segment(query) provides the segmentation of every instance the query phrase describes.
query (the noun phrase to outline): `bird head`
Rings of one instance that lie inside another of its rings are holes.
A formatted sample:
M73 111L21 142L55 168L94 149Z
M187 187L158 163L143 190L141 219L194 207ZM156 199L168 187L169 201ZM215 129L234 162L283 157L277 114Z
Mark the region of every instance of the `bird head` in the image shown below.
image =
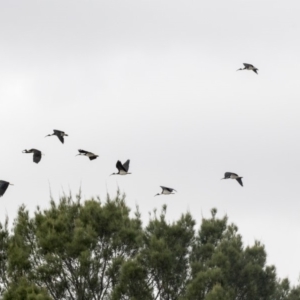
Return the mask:
M23 153L28 153L28 151L26 149L21 152Z

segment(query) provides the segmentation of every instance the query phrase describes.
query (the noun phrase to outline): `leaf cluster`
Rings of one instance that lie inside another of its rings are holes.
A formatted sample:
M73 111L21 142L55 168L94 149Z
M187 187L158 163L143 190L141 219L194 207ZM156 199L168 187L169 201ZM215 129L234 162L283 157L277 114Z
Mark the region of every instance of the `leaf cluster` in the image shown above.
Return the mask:
M71 195L61 197L57 204L52 198L48 209L42 210L38 207L31 217L24 205L20 207L10 231L7 219L0 227L0 293L4 300L14 299L65 300L153 300L296 300L300 299L300 287L291 287L288 279L277 279L275 266L266 265L267 255L264 247L258 240L251 246L245 246L236 225L228 223L228 217L217 218L217 209L212 209L210 218L202 220L199 230L195 230L196 222L190 213L182 214L180 218L172 222L166 220L167 207L163 206L159 215L155 209L147 224L143 226L138 208L134 214L125 203L125 195L120 195L119 190L113 199L108 194L105 203L95 198L82 203L80 195L74 201Z

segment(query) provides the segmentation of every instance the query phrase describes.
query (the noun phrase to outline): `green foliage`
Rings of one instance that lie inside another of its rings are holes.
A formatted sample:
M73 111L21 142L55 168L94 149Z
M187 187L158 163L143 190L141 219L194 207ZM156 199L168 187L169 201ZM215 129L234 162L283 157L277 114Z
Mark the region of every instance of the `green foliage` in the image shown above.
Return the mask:
M205 297L205 300L231 300L232 298L229 294L220 284L215 284L212 289L209 291Z
M52 200L48 209L42 211L38 208L31 218L24 205L20 207L11 232L8 229L8 221L0 225L0 293L4 300L17 299L65 300L63 299L93 300L210 300L300 300L300 287L291 287L287 279L277 280L275 267L266 265L266 253L263 245L257 241L251 246L244 246L236 225L228 223L228 217L217 218L217 210L213 208L211 218L203 219L198 232L194 229L196 222L189 213L184 214L177 220L171 223L166 221L166 209L164 205L159 216L155 211L143 229L138 210L132 215L125 202L125 196L118 193L112 200L108 195L105 202L93 199L81 203L79 195L75 201L69 196L63 196L58 203Z
M52 300L52 299L48 294L45 289L38 288L35 284L30 283L24 278L20 278L17 283L15 283L11 284L8 290L4 295L3 300Z
M266 254L263 246L257 241L254 246L244 248L241 237L238 233L238 229L234 224L227 225L227 217L220 219L216 219L216 209L212 211L212 218L208 220L204 219L194 245L191 257L191 265L193 277L189 283L187 293L187 299L207 299L216 285L221 286L224 293L230 298L247 300L258 299L271 300L275 291L276 283L276 279L275 268L266 266Z
M276 291L275 295L274 300L299 300L300 298L300 286L292 287L291 288L290 283L288 279L282 279L284 280L279 280L278 285L277 283Z
M52 199L49 209L42 211L38 208L33 218L29 219L29 214L23 205L19 210L18 215L14 223L14 230L9 242L8 261L8 272L13 283L24 275L28 280L33 281L39 286L45 287L54 299L105 299L111 292L118 279L120 267L124 261L135 256L142 241L142 233L141 222L138 215L133 218L129 217L130 210L125 204L124 198L118 193L115 199L108 198L104 204L95 200L90 200L81 205L79 197L75 202L71 196L61 198L57 205Z
M144 241L145 246L140 255L140 259L146 267L148 275L147 279L150 283L150 287L153 292L154 298L160 297L162 299L176 299L185 293L186 284L190 275L189 264L189 256L192 245L194 241L194 228L195 222L189 213L181 216L179 220L171 224L166 223L166 207L163 207L162 214L158 217L154 216L150 221L147 227L145 228Z
M286 297L288 297L290 290L290 284L288 279L284 279L284 280L278 282L276 289L275 299L278 300L282 300L289 299Z
M287 300L299 300L300 298L300 286L297 287L293 288L292 288L287 298Z
M123 263L121 270L118 284L115 288L112 294L112 300L124 299L137 300L141 299L145 300L149 300L153 299L152 294L152 289L148 286L147 281L147 270L138 260L134 259L135 260L130 260Z
M0 293L1 295L6 288L7 290L8 284L8 274L7 270L8 262L8 258L9 238L8 224L8 220L7 217L3 226L0 222L0 279L1 277L0 284Z

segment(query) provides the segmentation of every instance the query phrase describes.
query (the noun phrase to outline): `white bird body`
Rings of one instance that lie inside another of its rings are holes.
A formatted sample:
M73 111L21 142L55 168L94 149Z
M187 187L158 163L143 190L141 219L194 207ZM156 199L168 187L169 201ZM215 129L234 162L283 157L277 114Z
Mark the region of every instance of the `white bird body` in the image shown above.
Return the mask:
M173 193L169 190L164 189L162 192L162 194L167 195L171 194Z
M221 179L233 179L237 180L238 183L242 186L243 186L242 178L244 178L240 176L235 173L230 172L226 172L224 175L224 178Z
M244 67L245 68L241 68L236 71L243 70L249 70L255 72L257 74L258 69L251 64L243 63Z
M129 168L130 160L128 160L123 164L118 160L116 164L116 168L118 169L118 173L113 173L110 175L125 175L132 174L128 172L129 170Z
M235 179L240 178L239 176L235 174L231 174L230 177L231 179Z
M93 160L97 158L99 156L91 152L84 150L80 149L77 151L80 153L75 156L82 155L87 157L91 160Z
M60 143L64 143L64 136L68 136L65 132L58 130L54 129L53 132L53 134L50 134L45 137L56 135L55 136L59 137L57 138L62 142Z
M127 175L128 173L126 171L122 170L120 170L119 175Z
M162 192L155 195L156 196L161 195L165 195L176 194L174 193L173 192L173 191L178 192L174 189L162 186L159 186L162 188Z

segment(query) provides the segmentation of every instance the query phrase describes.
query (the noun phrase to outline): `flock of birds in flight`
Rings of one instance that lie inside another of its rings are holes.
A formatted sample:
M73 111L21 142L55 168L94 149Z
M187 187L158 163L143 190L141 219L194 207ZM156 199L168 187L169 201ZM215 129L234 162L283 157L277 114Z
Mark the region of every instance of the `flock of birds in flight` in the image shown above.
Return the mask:
M110 175L126 175L130 174L129 169L130 160L128 160L123 164L118 160L116 164L116 168L118 169L118 173L113 173ZM35 149L26 150L25 148L22 153L33 153L33 163L39 163L42 157L42 151ZM232 172L225 172L223 179L235 179L243 187L242 177ZM85 156L92 160L96 159L99 156L91 152L85 150L79 149L78 152L80 153L75 156L81 155ZM53 130L53 134L48 135L45 137L52 136L57 136L61 143L64 143L64 136L68 136L65 132L58 130ZM9 185L14 185L4 180L0 180L0 197L2 197L6 191ZM163 186L160 186L162 189L161 193L157 193L155 196L163 195L167 195L174 194L173 191L177 192L175 189ZM258 69L251 64L243 63L244 67L237 70L237 71L242 70L249 70L254 72L257 74Z

